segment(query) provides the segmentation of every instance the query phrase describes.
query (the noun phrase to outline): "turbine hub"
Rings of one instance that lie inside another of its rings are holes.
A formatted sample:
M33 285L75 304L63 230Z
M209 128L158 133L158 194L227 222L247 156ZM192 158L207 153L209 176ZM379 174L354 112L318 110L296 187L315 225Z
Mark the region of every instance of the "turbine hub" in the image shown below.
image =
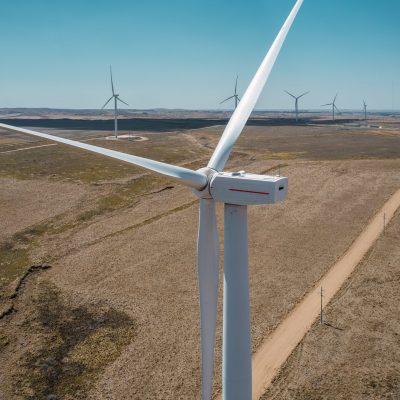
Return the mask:
M210 183L212 179L212 177L218 172L208 167L204 167L197 170L197 172L199 172L203 174L207 177L207 182L206 186L202 189L201 190L193 189L193 193L198 197L204 199L212 199L212 196L210 192Z

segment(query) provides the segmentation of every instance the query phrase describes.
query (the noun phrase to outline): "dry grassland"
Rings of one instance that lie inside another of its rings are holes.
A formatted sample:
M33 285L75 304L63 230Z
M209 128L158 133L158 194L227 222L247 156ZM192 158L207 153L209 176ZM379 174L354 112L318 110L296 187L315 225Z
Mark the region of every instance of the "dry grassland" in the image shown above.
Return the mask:
M196 198L190 191L177 184L135 168L58 145L0 155L0 219L5 228L1 240L2 249L0 259L2 277L0 338L0 398L15 399L57 398L64 399L198 399L200 390L198 297L195 260L197 217ZM252 207L249 214L252 333L253 351L279 322L348 247L374 213L400 185L400 137L337 128L250 127L240 140L230 163L230 168L259 172L278 169L290 179L289 199L275 207ZM223 128L213 127L191 132L152 134L147 142L115 142L96 139L91 143L198 168L209 155ZM51 263L52 268L32 273L18 285L11 281L33 264ZM215 391L220 387L221 320L218 328ZM222 210L219 206L218 215L221 227Z

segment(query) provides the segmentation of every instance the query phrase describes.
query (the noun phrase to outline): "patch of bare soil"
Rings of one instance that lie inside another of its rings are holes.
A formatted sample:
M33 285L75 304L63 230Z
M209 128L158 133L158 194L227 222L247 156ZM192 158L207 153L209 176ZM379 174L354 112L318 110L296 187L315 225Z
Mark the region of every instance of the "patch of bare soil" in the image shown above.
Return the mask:
M83 185L77 185L61 182L54 182L43 180L24 181L6 178L0 178L0 228L0 241L18 232L31 226L42 222L59 214L66 212L80 203L88 192L88 188Z
M325 324L316 323L288 360L281 372L262 399L267 400L277 399L281 400L345 399L400 399L400 326L399 313L400 293L400 213L398 212L392 222L349 280L325 310Z

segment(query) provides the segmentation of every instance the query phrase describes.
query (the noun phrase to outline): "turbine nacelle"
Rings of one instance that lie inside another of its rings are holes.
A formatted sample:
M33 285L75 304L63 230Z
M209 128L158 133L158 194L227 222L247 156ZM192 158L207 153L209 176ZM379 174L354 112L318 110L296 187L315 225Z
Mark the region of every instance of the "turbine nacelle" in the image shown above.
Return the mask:
M237 205L250 205L273 204L282 201L287 197L288 187L288 177L261 175L241 172L221 172L214 175L210 183L210 191L213 199L218 202Z
M198 197L228 204L241 205L250 205L273 204L282 201L287 197L288 189L288 177L262 175L247 173L243 171L235 172L217 172L208 168L205 168L198 171L206 175L208 179L208 183L205 188L200 191L194 189L194 192Z

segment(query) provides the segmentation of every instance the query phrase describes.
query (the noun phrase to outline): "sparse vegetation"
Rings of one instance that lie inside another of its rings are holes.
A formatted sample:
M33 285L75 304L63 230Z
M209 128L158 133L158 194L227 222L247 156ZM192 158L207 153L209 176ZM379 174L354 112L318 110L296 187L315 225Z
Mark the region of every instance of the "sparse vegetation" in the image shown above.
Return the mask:
M78 182L89 184L98 184L104 182L111 182L143 173L144 170L127 163L120 162L82 150L61 145L47 147L40 147L31 150L0 154L0 176L21 179L41 179L48 178L55 180ZM188 141L181 135L173 135L173 146L168 146L171 139L171 134L164 133L153 137L147 142L114 141L100 140L90 142L95 145L159 160L164 162L176 164L192 160L194 148L196 157L201 156L202 150Z
M0 244L0 289L3 288L15 279L24 274L29 266L29 249L33 246L35 241L43 234L45 233L48 228L48 224L40 224L28 228L13 235L13 237Z
M112 363L121 353L122 349L133 340L137 327L135 323L130 317L123 313L110 308L103 310L93 310L83 307L71 307L63 301L58 290L48 283L40 286L39 293L35 302L36 312L36 317L32 327L34 335L43 337L43 347L32 350L23 356L21 362L22 368L21 373L15 376L15 393L28 400L46 399L52 396L57 399L86 399L86 392L108 364Z

